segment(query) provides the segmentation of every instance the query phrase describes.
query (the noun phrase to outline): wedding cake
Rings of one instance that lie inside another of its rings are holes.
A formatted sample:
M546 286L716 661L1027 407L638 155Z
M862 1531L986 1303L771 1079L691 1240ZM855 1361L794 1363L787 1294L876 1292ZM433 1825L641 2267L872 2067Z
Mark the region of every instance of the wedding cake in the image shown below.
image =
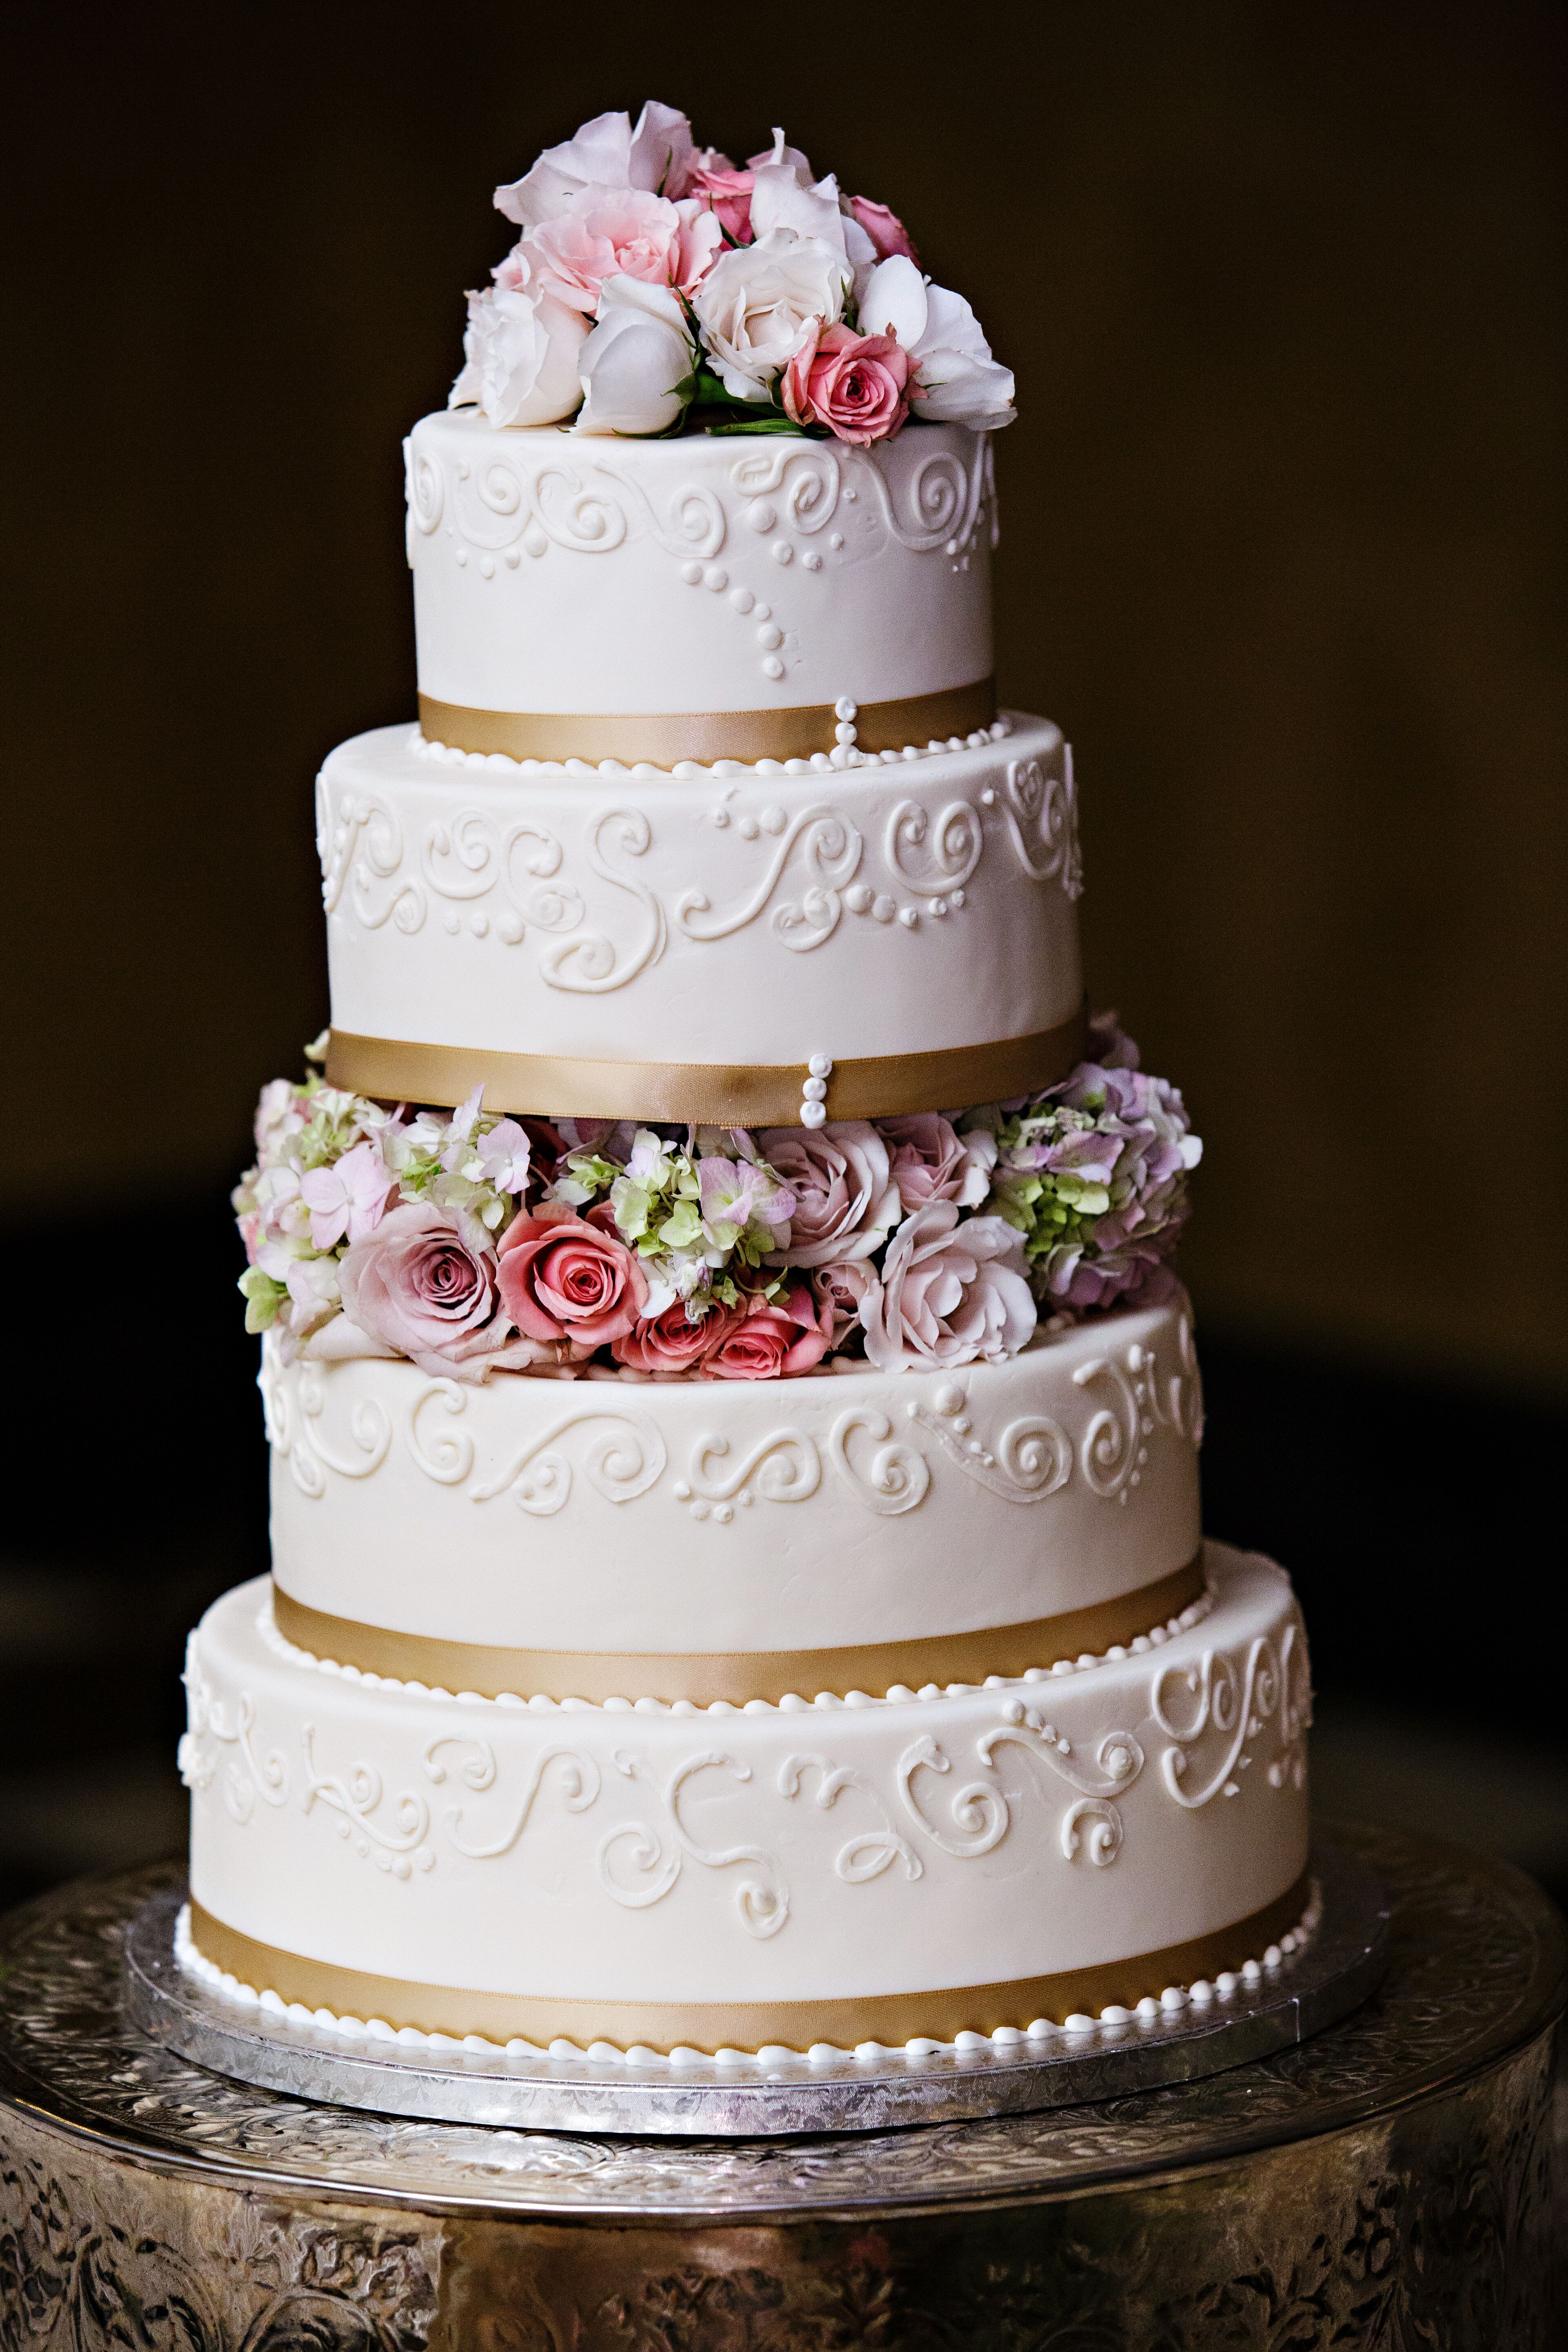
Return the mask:
M1229 1995L1310 1931L1304 1635L1286 1576L1199 1535L1200 1391L1187 1300L1169 1265L1199 1149L1180 1098L1082 999L1075 771L1057 727L994 706L988 590L996 509L990 436L1011 420L1013 384L961 297L929 281L895 214L819 178L782 136L743 168L694 143L685 118L654 105L592 122L495 198L521 235L470 309L463 373L405 445L420 716L332 751L317 786L332 1011L304 1081L268 1087L237 1204L272 1459L273 1575L222 1598L190 1639L183 1766L194 1818L183 1965L224 1992L344 2035L639 2063L1015 2043Z

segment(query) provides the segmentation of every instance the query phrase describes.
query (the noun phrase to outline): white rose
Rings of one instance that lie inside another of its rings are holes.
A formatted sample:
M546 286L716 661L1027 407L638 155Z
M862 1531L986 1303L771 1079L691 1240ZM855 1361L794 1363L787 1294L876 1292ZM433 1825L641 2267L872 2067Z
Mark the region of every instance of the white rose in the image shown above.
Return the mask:
M710 362L732 397L751 401L766 401L781 371L809 338L841 317L849 268L843 252L823 239L781 226L719 257L698 288L693 305Z
M815 238L833 248L845 260L847 276L860 289L878 262L874 243L860 224L844 212L836 178L830 174L815 183L804 156L784 145L783 131L775 131L775 145L771 156L753 160L754 177L750 216L753 237L758 240L778 226L792 229L800 236Z
M546 425L571 416L582 401L578 355L591 328L587 319L553 298L524 284L468 294L469 323L464 338L465 365L449 394L449 406L475 402L495 426Z
M575 429L584 434L651 435L662 432L678 420L689 398L697 359L681 302L670 288L616 275L603 282L596 325L583 346L577 362L585 400Z
M644 106L634 131L626 113L605 113L581 127L572 140L544 152L520 181L495 189L495 208L527 230L573 211L586 188L595 185L679 194L693 144L688 117L678 111L650 100Z
M993 360L987 341L969 304L957 294L929 282L909 258L898 255L880 263L870 274L859 304L858 324L861 334L892 333L915 362L914 384L918 387L916 415L931 421L953 421L981 431L1014 422L1014 375Z

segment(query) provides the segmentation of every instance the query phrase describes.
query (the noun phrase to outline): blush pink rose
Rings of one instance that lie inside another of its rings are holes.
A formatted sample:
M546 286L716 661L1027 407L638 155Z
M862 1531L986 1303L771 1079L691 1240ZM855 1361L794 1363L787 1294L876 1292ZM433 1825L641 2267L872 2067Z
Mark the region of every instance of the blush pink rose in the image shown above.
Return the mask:
M812 1276L812 1291L819 1305L832 1315L835 1340L847 1326L858 1324L860 1301L876 1286L876 1276L868 1260L843 1260L814 1269Z
M865 446L896 433L908 415L910 356L891 335L861 336L839 323L822 330L814 349L808 344L790 360L780 381L784 409L795 423L825 425L841 441Z
M566 1340L576 1353L585 1353L632 1330L647 1298L647 1281L635 1255L619 1238L606 1204L581 1218L565 1203L549 1202L533 1214L516 1219L500 1240L498 1276L501 1298L510 1316L525 1336L541 1340Z
M646 283L668 283L672 275L672 258L684 226L676 205L662 197L637 189L590 188L582 206L532 230L518 250L531 256L543 289L571 309L592 315L596 310L605 279L624 275Z
M685 1301L678 1299L655 1317L640 1321L611 1343L611 1354L617 1362L648 1373L679 1373L692 1370L714 1341L713 1315L726 1312L718 1308L700 1321L690 1318Z
M984 1199L996 1157L995 1139L984 1129L960 1137L948 1119L936 1113L921 1113L879 1120L879 1130L891 1148L891 1168L906 1211L911 1211L934 1199L952 1201L964 1207L975 1207Z
M752 242L751 205L755 174L752 169L737 169L727 157L710 148L691 157L683 173L679 194L698 197L716 216L724 234L734 246Z
M702 1359L700 1370L709 1378L758 1380L796 1376L816 1368L833 1340L833 1317L800 1285L774 1303L754 1296L743 1308L715 1309L707 1319L711 1324L721 1313L725 1318Z
M859 195L848 199L847 211L871 239L879 262L896 256L907 257L918 266L918 256L905 226L887 206Z
M768 1263L812 1267L868 1257L878 1250L900 1213L900 1194L891 1176L888 1147L875 1128L867 1121L829 1122L817 1129L793 1128L764 1130L756 1137L757 1151L795 1196L787 1246L768 1254Z
M881 1370L955 1366L981 1358L994 1363L1017 1353L1032 1335L1037 1319L1034 1297L1024 1270L1022 1236L997 1216L964 1219L952 1202L932 1201L914 1213L894 1235L884 1260L880 1282L861 1302L868 1358Z
M500 1305L494 1253L477 1221L427 1203L413 1203L390 1211L369 1235L350 1246L336 1269L344 1311L352 1322L435 1377L453 1374L465 1381L482 1381L494 1369L523 1369L541 1359L542 1349L517 1340Z

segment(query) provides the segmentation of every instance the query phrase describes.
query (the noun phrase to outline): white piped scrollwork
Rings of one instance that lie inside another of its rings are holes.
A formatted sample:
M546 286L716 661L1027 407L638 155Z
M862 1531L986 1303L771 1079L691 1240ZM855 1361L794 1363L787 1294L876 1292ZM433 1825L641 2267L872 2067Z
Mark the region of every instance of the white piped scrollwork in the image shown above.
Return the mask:
M1058 1835L1064 1858L1072 1862L1087 1842L1079 1824L1087 1820L1093 1822L1087 1838L1089 1859L1101 1868L1114 1861L1123 1840L1123 1822L1113 1799L1131 1787L1142 1773L1146 1759L1141 1743L1131 1731L1110 1730L1096 1745L1092 1769L1077 1754L1072 1744L1036 1710L1015 1698L1005 1705L1003 1724L977 1740L977 1754L988 1769L995 1769L995 1750L1004 1744L1016 1745L1037 1766L1044 1766L1082 1793L1062 1815Z
M327 1407L327 1386L319 1369L305 1361L293 1369L291 1379L284 1374L276 1340L270 1333L264 1338L261 1365L256 1379L262 1396L267 1433L277 1456L287 1460L295 1484L305 1496L317 1500L325 1491L327 1470L354 1481L371 1475L386 1458L392 1437L391 1417L377 1399L357 1399L349 1413L349 1433L354 1451L351 1454L336 1450L326 1441L320 1425Z
M632 478L603 460L596 460L593 470L615 484L631 509L635 509L651 537L665 553L677 558L707 560L717 554L724 543L727 526L722 504L712 489L691 483L676 488L668 502L668 521L661 521L643 490Z
M855 468L856 485L870 484L888 530L907 551L928 553L940 548L952 555L967 551L975 535L990 484L988 436L978 436L973 465L967 469L956 453L940 450L916 464L896 499L879 465L863 460Z
M604 932L577 931L550 946L541 960L541 974L549 986L576 993L605 993L621 987L662 956L668 936L663 904L656 892L635 877L617 870L607 862L601 838L613 826L616 845L626 856L642 856L647 852L653 836L647 818L639 810L600 811L588 826L589 861L596 874L639 902L648 916L647 930L641 943L622 961L612 940Z
M842 913L841 891L852 880L863 855L863 837L840 811L820 803L798 814L778 840L762 879L740 907L715 915L707 894L696 887L684 891L676 904L675 919L684 937L706 942L732 935L753 921L768 907L798 845L805 871L806 886L799 899L780 902L772 917L772 929L788 948L802 952L819 946L835 931Z
M879 1517L899 1516L918 1507L930 1488L931 1471L922 1453L897 1442L889 1443L893 1426L884 1413L866 1407L850 1407L836 1417L829 1436L829 1453L837 1469L857 1500ZM877 1447L868 1466L858 1465L850 1454L849 1440L862 1431Z
M1165 1664L1152 1678L1150 1715L1172 1744L1161 1758L1166 1790L1186 1811L1199 1810L1218 1795L1239 1795L1241 1783L1234 1775L1251 1765L1248 1745L1258 1739L1268 1723L1279 1717L1279 1752L1266 1776L1273 1788L1301 1784L1303 1741L1310 1713L1304 1670L1298 1669L1296 1628L1292 1624L1284 1634L1279 1656L1269 1637L1260 1635L1249 1643L1244 1664L1229 1653L1206 1649L1198 1664L1185 1669ZM1201 1786L1189 1785L1188 1773L1196 1749L1211 1732L1218 1737L1219 1762L1209 1764ZM1173 1720L1170 1712L1168 1686L1173 1681L1196 1701L1186 1721Z
M466 1409L467 1392L462 1384L441 1377L421 1391L414 1401L406 1419L409 1448L416 1465L435 1483L445 1486L460 1485L473 1468L474 1440L467 1429L437 1427L428 1439L420 1425L425 1408L438 1400L448 1417L459 1416Z
M368 1761L353 1762L342 1774L319 1772L312 1755L316 1726L307 1722L300 1732L305 1769L302 1809L308 1813L318 1802L338 1817L341 1833L353 1841L361 1855L372 1855L384 1864L403 1862L397 1876L406 1875L410 1862L421 1868L429 1868L435 1859L426 1843L429 1823L428 1805L416 1791L405 1791L393 1801L391 1823L374 1819L383 1803L384 1783L379 1770Z
M595 1760L574 1748L550 1747L532 1760L509 1823L498 1835L476 1843L465 1838L462 1829L465 1810L458 1805L447 1812L447 1832L454 1849L468 1859L493 1859L511 1851L521 1835L548 1768L557 1762L565 1768L560 1775L562 1798L568 1812L579 1812L593 1805L600 1793L601 1777ZM443 1734L426 1744L423 1759L426 1775L433 1785L441 1786L447 1780L449 1767L437 1759L440 1749L455 1747L469 1751L457 1771L463 1787L480 1794L489 1790L497 1780L497 1767L493 1751L487 1740L467 1734Z
M1086 1389L1098 1381L1110 1384L1115 1404L1100 1408L1092 1415L1079 1444L1079 1462L1085 1481L1096 1496L1125 1502L1129 1488L1138 1483L1147 1454L1146 1437L1152 1424L1146 1426L1130 1374L1112 1358L1096 1358L1077 1367L1072 1375L1075 1385Z
M710 1467L730 1453L730 1441L720 1433L706 1434L698 1440L692 1451L689 1476L690 1490L707 1502L729 1501L753 1484L757 1494L768 1502L798 1503L816 1493L821 1478L821 1460L814 1441L795 1428L783 1426L756 1443L736 1462L719 1471Z
M520 1507L532 1517L552 1517L564 1506L572 1491L573 1468L559 1443L570 1433L594 1433L581 1446L581 1466L591 1486L609 1503L622 1504L638 1497L657 1482L668 1460L663 1439L654 1425L639 1414L584 1404L570 1412L510 1455L503 1470L469 1487L470 1499L482 1503L510 1490Z
M317 783L317 845L322 871L322 903L329 916L338 911L347 887L353 913L366 929L377 929L390 920L405 936L418 932L426 919L426 900L419 882L401 877L404 851L402 828L393 810L379 796L346 792L340 795L334 814L324 776Z
M1014 850L1024 871L1036 882L1058 881L1069 899L1076 900L1082 893L1082 872L1078 827L1078 805L1070 745L1063 745L1063 773L1047 773L1037 760L1013 761L1005 772L1004 813Z
M1072 1448L1058 1423L1048 1415L1020 1416L1006 1424L992 1446L973 1433L965 1390L960 1382L948 1382L938 1391L932 1406L912 1399L907 1408L909 1417L937 1438L944 1453L972 1479L1003 1499L1024 1506L1045 1500L1068 1484L1072 1470Z
M991 1781L972 1781L956 1789L949 1808L957 1836L932 1822L922 1811L914 1792L914 1776L922 1769L943 1776L952 1770L952 1759L928 1733L910 1744L898 1762L897 1778L904 1807L921 1832L943 1852L960 1859L973 1858L994 1849L1005 1836L1010 1824L1009 1807L1001 1790Z
M840 463L831 451L773 440L763 447L750 450L733 462L730 469L730 484L743 499L753 500L781 492L789 523L801 534L812 535L823 530L837 512L841 488Z
M1063 1857L1071 1862L1085 1845L1091 1864L1103 1868L1115 1861L1123 1842L1124 1827L1120 1811L1108 1799L1087 1798L1078 1800L1068 1806L1061 1819L1059 1836ZM1089 1824L1086 1833L1079 1826L1086 1822Z
M723 1769L742 1784L752 1779L751 1769L725 1751L701 1750L677 1766L661 1790L645 1761L626 1750L615 1751L614 1766L626 1779L643 1781L660 1799L669 1843L647 1822L625 1822L605 1834L596 1852L597 1874L605 1892L624 1907L640 1910L664 1898L677 1883L687 1857L713 1871L749 1862L768 1874L763 1879L746 1877L736 1888L735 1906L745 1931L761 1941L781 1931L789 1916L788 1891L776 1858L763 1846L742 1843L724 1848L705 1847L693 1837L680 1812L681 1800L688 1781L705 1769ZM637 1882L628 1885L616 1869L629 1864Z
M944 893L966 884L982 857L984 836L978 814L967 801L954 801L942 809L932 824L925 808L910 799L900 802L888 816L882 853L889 871L910 890L925 895Z
M550 884L563 862L562 845L553 834L531 823L513 824L500 836L483 812L470 808L447 823L439 820L426 827L421 849L421 867L427 885L437 896L453 902L479 901L499 895L500 905L494 922L499 936L510 945L521 941L528 926L560 932L581 924L584 914L582 895L569 884ZM521 862L536 886L517 890L512 869L513 855L526 840L537 845Z
M877 1809L879 1825L853 1835L835 1856L834 1872L846 1884L863 1884L883 1874L896 1860L903 1862L905 1877L911 1882L923 1875L923 1864L910 1844L891 1825L870 1784L862 1775L837 1766L821 1754L791 1755L779 1766L778 1787L782 1795L792 1800L801 1792L804 1773L813 1769L820 1776L813 1802L824 1811L830 1810L847 1789L857 1791Z

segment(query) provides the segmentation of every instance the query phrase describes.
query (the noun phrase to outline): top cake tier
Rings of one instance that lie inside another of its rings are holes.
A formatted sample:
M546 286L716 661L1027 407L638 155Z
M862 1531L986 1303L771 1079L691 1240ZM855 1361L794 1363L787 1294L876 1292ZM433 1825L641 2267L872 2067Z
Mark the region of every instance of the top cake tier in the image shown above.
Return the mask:
M868 754L967 739L994 718L989 577L995 510L988 436L955 424L917 425L867 449L786 434L692 434L671 441L579 436L555 427L497 429L480 412L467 408L423 418L407 440L408 553L414 575L421 719L426 738L469 751L591 764L805 759L851 745Z

